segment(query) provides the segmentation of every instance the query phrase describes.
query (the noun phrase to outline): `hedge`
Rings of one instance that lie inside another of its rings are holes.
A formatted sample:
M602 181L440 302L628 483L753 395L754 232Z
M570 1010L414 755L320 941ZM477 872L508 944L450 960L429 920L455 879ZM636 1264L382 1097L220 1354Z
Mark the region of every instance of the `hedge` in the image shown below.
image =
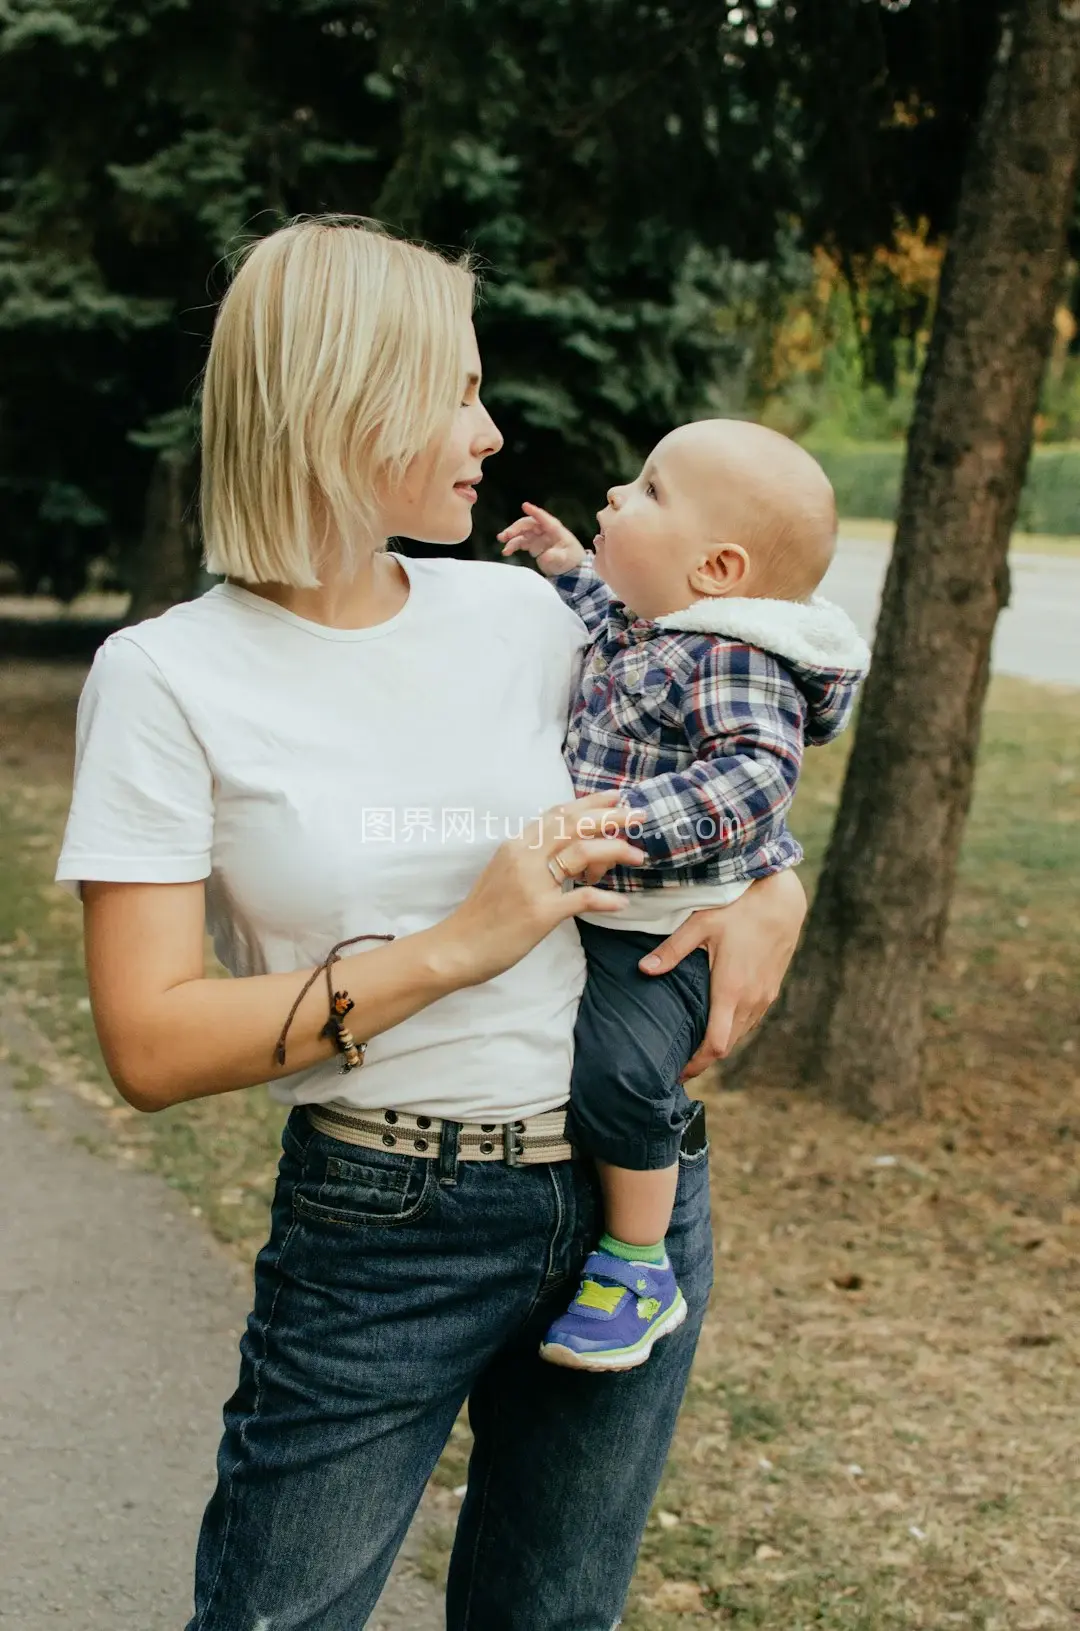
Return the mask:
M828 474L836 490L839 513L844 517L894 519L898 502L905 449L902 443L813 446L809 447ZM1016 529L1024 532L1063 535L1080 535L1080 444L1063 444L1035 448L1021 502Z

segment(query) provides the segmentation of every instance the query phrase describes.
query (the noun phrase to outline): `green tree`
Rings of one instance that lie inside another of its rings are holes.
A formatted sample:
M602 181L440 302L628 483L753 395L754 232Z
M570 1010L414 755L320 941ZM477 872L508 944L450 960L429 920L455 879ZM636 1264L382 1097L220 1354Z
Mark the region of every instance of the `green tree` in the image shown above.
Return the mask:
M160 513L163 466L193 451L192 396L223 281L221 257L242 233L262 230L300 209L371 209L397 146L397 117L377 73L379 4L346 0L115 0L8 0L0 9L0 497L4 512L4 554L16 564L26 587L70 595L82 587L89 560L105 554L123 575L148 554L139 543L152 516Z
M506 436L506 449L487 479L476 523L480 546L529 497L549 504L588 537L608 483L630 475L646 448L672 425L704 410L743 365L747 335L723 331L715 319L750 263L772 257L778 221L794 203L794 176L786 148L777 138L778 88L771 68L740 22L728 22L714 4L628 7L613 0L445 0L434 20L407 10L388 46L407 99L401 151L380 200L379 212L436 241L468 244L488 269L477 322L488 370L487 398ZM730 175L721 201L717 191L720 160Z
M478 516L478 549L525 495L543 497L584 528L605 487L673 422L713 406L737 406L756 338L746 289L761 303L783 268L776 241L832 236L846 253L889 238L897 208L945 219L955 179L954 153L983 63L995 0L928 0L899 11L851 0L824 5L642 0L446 0L437 8L338 0L5 0L0 15L0 483L7 546L28 587L79 588L90 558L106 553L123 576L142 562L166 471L192 449L191 397L223 278L214 268L237 233L268 230L294 211L338 208L377 214L446 246L472 245L487 268L480 318L493 403L508 439ZM183 516L171 516L168 535L181 537Z

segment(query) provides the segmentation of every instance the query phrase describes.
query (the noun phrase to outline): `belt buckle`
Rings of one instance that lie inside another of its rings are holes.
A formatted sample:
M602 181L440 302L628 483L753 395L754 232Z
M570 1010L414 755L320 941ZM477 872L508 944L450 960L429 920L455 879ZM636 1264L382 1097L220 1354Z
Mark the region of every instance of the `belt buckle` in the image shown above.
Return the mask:
M509 1167L516 1167L521 1165L524 1146L519 1136L519 1130L524 1131L523 1122L503 1123L503 1163Z

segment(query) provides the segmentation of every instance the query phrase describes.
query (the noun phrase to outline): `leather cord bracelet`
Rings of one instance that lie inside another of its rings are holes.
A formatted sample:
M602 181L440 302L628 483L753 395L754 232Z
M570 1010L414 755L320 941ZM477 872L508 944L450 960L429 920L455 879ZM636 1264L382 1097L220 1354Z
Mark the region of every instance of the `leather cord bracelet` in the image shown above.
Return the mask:
M285 1064L287 1035L301 1003L321 973L325 972L329 1004L329 1016L319 1035L333 1041L342 1058L341 1072L345 1073L362 1065L367 1045L367 1041L358 1043L345 1025L345 1019L355 1006L347 991L334 991L332 969L345 948L371 940L387 942L394 940L395 935L361 935L344 940L333 947L324 962L315 968L298 994L287 1017L274 1051L275 1062L281 1067Z

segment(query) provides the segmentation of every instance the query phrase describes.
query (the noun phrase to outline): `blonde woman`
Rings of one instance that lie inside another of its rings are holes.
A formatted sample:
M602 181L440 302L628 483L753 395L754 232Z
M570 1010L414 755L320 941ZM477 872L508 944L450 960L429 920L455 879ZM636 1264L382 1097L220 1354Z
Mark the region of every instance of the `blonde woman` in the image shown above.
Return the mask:
M350 217L298 221L257 243L242 262L218 315L205 378L203 514L209 567L226 580L199 599L112 637L99 652L80 705L75 791L58 877L82 891L91 1000L108 1067L127 1101L145 1111L266 1082L289 1111L268 1242L256 1261L254 1301L197 1553L194 1631L358 1631L366 1622L460 1406L468 1399L476 1442L449 1575L448 1624L478 1631L606 1631L619 1616L689 1369L712 1277L706 1155L700 1115L685 1138L670 1246L691 1315L642 1372L583 1378L542 1363L537 1343L574 1286L601 1222L594 1176L565 1143L563 1121L583 963L573 912L619 909L595 884L613 864L636 862L610 794L575 801L560 750L585 631L538 576L500 564L406 559L385 547L392 535L451 545L469 536L476 484L502 439L481 401L470 270ZM710 1030L692 1074L754 1024L777 990L805 910L800 885L788 873L755 885L737 905L693 918L662 952L661 971L703 945L715 976ZM234 980L203 978L204 923Z

